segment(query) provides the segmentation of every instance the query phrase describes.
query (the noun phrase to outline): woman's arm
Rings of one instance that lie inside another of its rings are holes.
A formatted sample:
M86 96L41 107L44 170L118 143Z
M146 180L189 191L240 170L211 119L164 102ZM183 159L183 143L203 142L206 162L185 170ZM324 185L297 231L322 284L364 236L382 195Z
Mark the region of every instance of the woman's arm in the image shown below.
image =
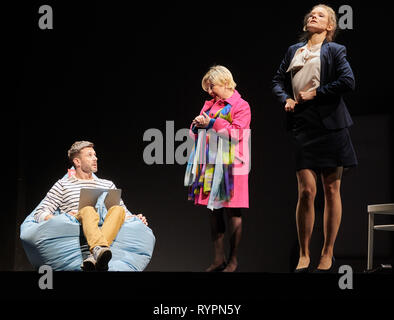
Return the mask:
M198 116L194 118L190 126L189 132L189 136L194 140L196 140L198 135L198 130L202 129L206 129L207 130L211 128L213 124L214 119L211 120L213 121L209 123L209 126L205 127L198 124L202 122L200 121L196 121L196 119L201 118L205 118L204 114L204 110L208 110L206 109L211 107L207 107L208 104L212 104L212 101L206 101Z
M355 89L355 82L354 75L349 63L346 58L346 48L343 46L337 46L334 58L334 65L337 76L337 79L331 82L316 89L316 99L323 98L329 96L337 96L347 92Z
M286 105L286 100L291 99L293 99L292 98L291 94L286 91L285 84L286 72L289 66L290 62L290 58L291 52L290 48L289 48L277 71L276 72L272 81L272 91L273 93L276 97L281 105L284 106Z
M233 141L238 141L242 140L243 134L243 130L249 128L251 120L251 112L250 107L248 103L244 102L241 106L232 110L232 121L231 123L224 119L220 118L216 118L213 124L212 129L221 134L226 136L230 136Z

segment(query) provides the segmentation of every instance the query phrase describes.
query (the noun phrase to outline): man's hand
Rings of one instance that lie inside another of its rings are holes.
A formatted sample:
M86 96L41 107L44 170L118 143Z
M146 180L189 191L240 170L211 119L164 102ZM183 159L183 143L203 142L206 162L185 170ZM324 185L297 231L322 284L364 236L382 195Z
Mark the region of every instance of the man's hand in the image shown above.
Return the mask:
M133 215L131 216L135 216L141 220L144 224L148 226L148 223L146 217L141 214L137 214L139 215ZM131 218L130 217L130 216L126 218L127 219Z
M141 214L138 214L137 216L145 225L149 225L148 224L146 217Z
M286 100L285 111L288 112L294 112L295 105L298 103L292 99L291 100L290 98Z
M54 217L54 215L52 214L47 215L44 219L44 221L46 221Z
M70 211L69 213L70 215L74 216L79 212L75 211Z
M304 102L315 99L316 94L316 90L312 90L314 91L310 91L304 92L306 91L300 91L297 98L297 101L301 103Z

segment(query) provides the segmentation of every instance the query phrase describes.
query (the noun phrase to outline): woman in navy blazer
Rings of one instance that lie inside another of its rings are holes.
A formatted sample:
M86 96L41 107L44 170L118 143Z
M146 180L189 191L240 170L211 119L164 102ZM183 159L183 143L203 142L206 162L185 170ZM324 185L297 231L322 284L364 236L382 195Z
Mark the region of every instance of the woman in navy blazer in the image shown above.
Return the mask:
M304 30L303 41L289 47L285 56L273 79L273 93L287 113L287 129L292 131L294 143L296 160L296 173L298 184L298 200L296 210L296 219L300 252L299 260L295 272L308 272L310 263L309 245L312 234L315 216L314 203L316 192L317 176L321 176L325 198L324 217L324 242L319 263L315 272L331 272L334 267L334 244L340 225L342 210L340 187L343 169L356 166L357 160L350 137L348 129L353 123L342 96L346 92L354 90L355 82L352 70L346 58L346 48L339 44L332 42L336 29L336 15L333 9L325 5L317 5L304 17Z

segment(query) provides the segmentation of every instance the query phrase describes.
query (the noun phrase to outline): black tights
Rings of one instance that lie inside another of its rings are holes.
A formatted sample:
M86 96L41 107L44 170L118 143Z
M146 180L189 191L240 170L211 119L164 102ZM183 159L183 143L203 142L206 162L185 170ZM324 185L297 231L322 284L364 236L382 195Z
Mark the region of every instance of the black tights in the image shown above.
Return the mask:
M226 262L224 243L224 238L226 227L224 216L224 213L226 213L230 236L230 252L228 262L228 268L230 272L237 267L237 259L238 249L242 234L242 217L240 208L222 208L209 213L210 217L211 235L214 247L214 260L212 265L206 271L211 271Z

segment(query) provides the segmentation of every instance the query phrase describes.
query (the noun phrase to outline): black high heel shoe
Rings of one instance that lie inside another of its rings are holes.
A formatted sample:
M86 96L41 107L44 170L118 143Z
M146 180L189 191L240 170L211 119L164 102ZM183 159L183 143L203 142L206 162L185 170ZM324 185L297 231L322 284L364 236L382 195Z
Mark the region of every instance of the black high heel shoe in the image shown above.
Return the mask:
M333 255L332 260L332 262L330 268L326 269L320 269L316 268L314 271L314 273L332 273L334 269L335 265L335 259Z
M310 271L310 265L307 266L307 267L296 269L295 268L294 273L309 273Z

